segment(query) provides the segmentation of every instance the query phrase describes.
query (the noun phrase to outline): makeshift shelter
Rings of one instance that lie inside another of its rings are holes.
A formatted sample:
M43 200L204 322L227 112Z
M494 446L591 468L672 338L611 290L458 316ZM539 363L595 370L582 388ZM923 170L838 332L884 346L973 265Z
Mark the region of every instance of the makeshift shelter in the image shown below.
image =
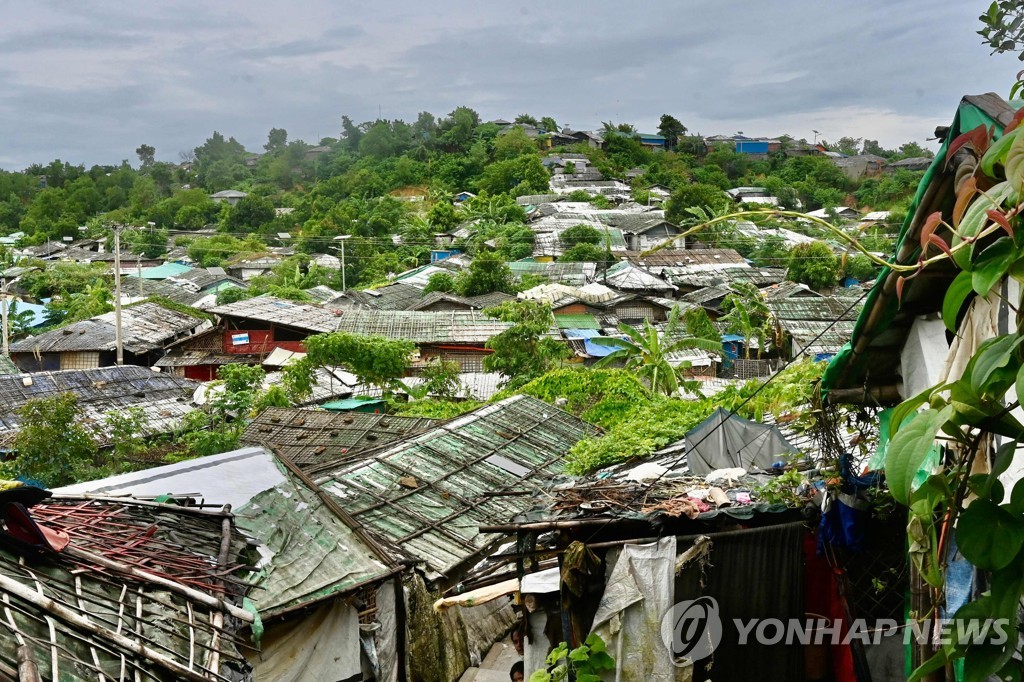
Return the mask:
M404 642L404 609L398 577L404 569L387 550L352 524L346 514L291 462L261 446L248 448L66 487L59 492L75 495L137 496L154 497L170 493L230 504L239 529L254 540L261 558L250 604L259 617L250 627L259 649L245 652L256 682L300 680L324 681L362 679L361 663L370 666L376 679L394 680Z
M45 491L4 480L1 503L5 522L0 525L0 598L4 605L4 627L0 628L0 680L135 680L252 681L252 669L241 653L246 647L242 630L256 619L243 605L247 589L247 547L228 509L199 509L127 499L57 496Z
M705 475L717 469L737 467L747 469L757 468L768 469L781 455L798 452L796 448L788 442L777 427L749 421L719 407L711 416L686 434L688 463L692 474Z

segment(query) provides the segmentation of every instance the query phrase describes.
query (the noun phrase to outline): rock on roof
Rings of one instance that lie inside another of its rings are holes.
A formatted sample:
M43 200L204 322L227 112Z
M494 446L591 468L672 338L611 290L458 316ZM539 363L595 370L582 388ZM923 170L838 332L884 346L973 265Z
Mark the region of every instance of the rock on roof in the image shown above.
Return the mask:
M49 397L69 392L75 394L84 414L82 421L86 426L102 427L106 414L112 412L122 412L130 408L140 408L148 419L142 435L152 435L172 432L184 416L195 409L190 399L199 384L191 380L130 365L79 370L69 370L0 376L0 441L9 443L17 432L21 421L17 411L29 400ZM109 438L104 429L99 428L96 434L101 443L105 444Z
M336 413L323 410L309 410L289 408L269 408L258 415L246 429L242 436L242 442L254 445L269 444L304 470L313 471L326 465L335 465L358 458L361 453L415 435L436 425L438 421L433 419L364 413Z

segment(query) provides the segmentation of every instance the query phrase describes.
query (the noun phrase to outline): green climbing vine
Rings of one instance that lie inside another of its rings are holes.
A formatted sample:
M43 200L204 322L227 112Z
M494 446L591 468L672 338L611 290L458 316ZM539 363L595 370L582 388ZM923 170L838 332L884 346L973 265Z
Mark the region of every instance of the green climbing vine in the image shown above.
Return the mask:
M1001 679L1020 679L1019 640L1014 634L1019 626L1018 607L1024 592L1024 480L1005 490L999 476L1007 470L1024 438L1024 427L1012 413L1019 404L1015 396L1024 395L1024 322L1014 302L1007 302L1018 314L1013 330L980 343L960 377L922 392L897 407L892 418L893 437L886 456L887 479L893 498L910 508L909 528L912 561L931 590L931 605L910 614L920 621L937 618L942 603L948 554L953 540L966 560L989 574L989 590L952 613L953 622L1004 622L1011 636L1001 636L998 627L981 638L969 628L951 628L945 644L919 666L910 679L917 680L962 658L965 681L974 682L996 675ZM952 331L971 298L989 296L1006 277L1024 281L1024 231L1020 230L1024 174L1024 128L1018 127L1024 117L1022 110L995 140L995 131L982 125L955 138L946 149L947 160L959 151L977 161L973 175L960 183L955 204L946 216L937 212L926 218L920 232L921 254L911 273L899 276L895 290L900 299L906 284L940 260L952 260L960 270L944 297L941 318ZM974 473L993 448L996 453L985 473Z

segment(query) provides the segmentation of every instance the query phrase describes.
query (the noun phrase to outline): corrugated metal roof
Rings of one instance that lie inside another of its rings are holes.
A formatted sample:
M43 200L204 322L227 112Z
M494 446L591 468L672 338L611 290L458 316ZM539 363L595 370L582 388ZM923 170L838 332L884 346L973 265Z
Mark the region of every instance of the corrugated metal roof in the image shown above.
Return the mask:
M378 310L406 310L420 301L423 295L422 288L403 283L396 283L372 289L362 290L350 290L332 301L333 306L345 306L349 302L355 306Z
M625 255L628 260L640 266L647 267L678 267L682 268L700 266L746 266L746 261L742 255L733 249L664 249L653 253L645 254L638 252L629 252Z
M481 344L512 327L512 323L503 322L487 317L478 311L440 311L436 312L347 310L343 312L338 320L337 330L366 336L381 336L391 339L404 339L419 344Z
M804 354L835 353L851 339L855 324L854 320L820 321L807 321L778 320L779 324L783 330L792 336L797 352ZM821 337L816 339L820 333Z
M389 573L383 560L311 490L294 477L270 451L261 447L248 447L229 452L71 486L64 489L75 494L96 493L111 495L133 495L187 494L199 496L211 504L230 504L238 528L259 543L260 563L255 589L249 596L263 619L344 592L357 585Z
M154 302L146 302L136 305L123 307L121 312L123 345L125 350L138 354L161 348L178 338L211 327L208 320L189 314L166 308ZM114 350L116 346L115 313L111 312L45 333L23 339L11 344L11 353L42 353Z
M298 303L266 295L211 308L209 312L225 317L255 320L294 328L315 333L330 332L335 330L337 323L336 313L316 305Z
M184 416L196 409L191 400L198 383L190 380L130 365L80 370L69 370L5 376L0 376L0 441L9 441L17 431L21 420L17 411L29 400L48 397L69 392L75 394L84 413L82 424L101 426L107 413L132 408L141 408L147 417L146 436L171 432L177 427ZM109 437L103 428L96 432L101 442L107 442Z
M836 320L855 321L860 311L860 305L856 305L854 301L843 301L830 297L790 297L772 299L765 302L771 314L778 320L795 321L829 321Z
M508 520L534 503L530 497L518 493L536 492L544 482L562 471L562 458L579 439L596 436L600 430L538 399L520 395L480 408L358 462L324 472L316 479L323 489L335 496L361 526L425 563L433 575L443 575L492 546L499 537L479 534L478 525Z
M269 408L258 415L246 429L242 436L242 442L254 445L269 443L304 470L352 460L365 450L376 449L389 443L407 438L437 425L437 420L414 417L405 417L383 414L358 413L340 414L327 411L287 408Z
M159 280L140 279L132 275L126 275L122 281L122 296L128 298L146 298L154 296L159 296L183 305L194 306L203 299L208 297L208 294L196 292L177 285L171 279Z

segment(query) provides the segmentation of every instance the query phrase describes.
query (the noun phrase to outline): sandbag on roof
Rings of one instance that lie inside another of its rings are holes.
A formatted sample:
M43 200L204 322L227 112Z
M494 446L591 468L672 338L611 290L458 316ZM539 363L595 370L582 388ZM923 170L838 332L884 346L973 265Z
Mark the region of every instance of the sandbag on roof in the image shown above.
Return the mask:
M777 427L753 422L733 414L720 407L710 417L685 435L688 465L692 473L703 476L717 469L736 467L741 467L749 470L754 468L767 469L784 454L797 452L796 448L788 442Z

